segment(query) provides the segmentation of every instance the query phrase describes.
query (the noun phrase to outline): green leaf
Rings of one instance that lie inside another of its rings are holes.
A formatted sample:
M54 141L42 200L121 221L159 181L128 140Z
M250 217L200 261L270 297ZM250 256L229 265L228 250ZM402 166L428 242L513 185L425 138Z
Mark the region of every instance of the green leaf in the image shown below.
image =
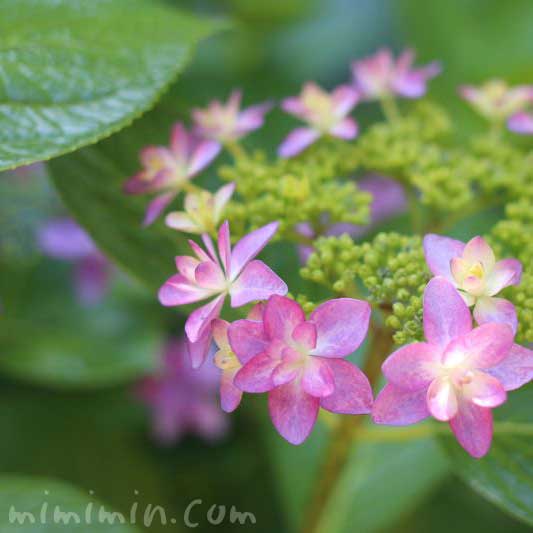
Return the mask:
M31 533L37 531L44 533L64 532L66 527L70 531L90 531L96 533L134 533L140 531L135 527L128 525L128 515L121 515L124 523L116 516L113 524L108 523L113 512L108 506L101 503L88 493L66 483L50 479L10 475L2 475L0 479L0 530L4 533ZM110 518L106 520L102 520L99 515L101 509L105 510Z
M0 170L47 159L97 141L126 126L152 106L162 92L184 67L198 41L223 26L220 22L200 19L154 1L137 0L0 0L0 62L2 66L0 80Z
M475 490L492 502L515 517L533 525L533 411L531 407L533 403L533 386L511 393L508 402L494 411L496 421L492 446L488 455L479 460L473 459L449 436L443 437L443 441L452 460L452 465L457 474Z

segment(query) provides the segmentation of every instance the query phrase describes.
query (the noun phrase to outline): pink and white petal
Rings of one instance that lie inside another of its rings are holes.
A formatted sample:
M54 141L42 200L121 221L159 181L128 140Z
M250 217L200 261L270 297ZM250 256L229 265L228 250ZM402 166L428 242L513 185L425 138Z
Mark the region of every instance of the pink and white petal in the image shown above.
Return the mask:
M203 331L201 336L194 343L187 339L187 348L192 368L197 369L201 367L207 359L212 342L212 331L210 326Z
M423 299L423 321L425 337L429 343L438 345L444 348L454 339L468 333L472 328L472 317L469 309L461 296L452 284L443 277L434 277L426 286Z
M448 378L436 378L430 385L427 391L427 402L428 408L432 416L438 420L443 421L450 421L457 413L459 404L457 395L451 382Z
M383 373L390 382L402 388L402 389L415 391L428 386L436 376L440 367L440 361L442 354L442 348L438 346L427 343L413 343L400 348L397 350L386 359L382 366Z
M195 280L197 285L202 288L210 290L214 292L222 292L225 288L225 278L220 266L212 261L205 261L198 265L195 271Z
M264 115L272 109L273 105L270 101L265 103L251 106L243 110L238 116L236 126L236 132L239 137L247 133L255 130L261 127L264 122Z
M470 401L479 406L493 408L503 404L507 398L506 392L502 384L493 376L481 371L475 371L470 382L464 385L462 390L464 399Z
M486 296L478 299L474 308L474 317L478 324L484 324L494 322L508 325L512 329L513 333L516 333L518 326L518 320L515 307L511 302L506 299Z
M427 389L423 388L418 391L409 391L387 383L375 399L372 411L372 418L375 423L380 424L402 426L416 423L430 416L426 401L427 393Z
M209 255L210 260L216 263L218 263L217 257L214 245L212 240L209 234L205 233L204 232L201 236L202 241Z
M481 407L467 401L461 401L457 414L450 422L450 426L460 445L472 456L476 458L480 458L487 454L490 448L493 432L493 418L490 408Z
M211 327L211 323L214 319L219 317L221 309L226 295L222 294L207 304L193 311L189 316L185 324L185 331L189 340L194 343L203 335L206 330Z
M170 149L180 163L185 164L189 157L190 148L191 148L190 136L182 122L178 122L172 127L170 142Z
M306 356L306 362L303 373L301 383L304 391L311 395L319 398L323 398L332 394L335 389L335 381L333 372L329 365L327 360L319 357L310 356Z
M359 100L359 93L352 87L348 85L341 85L334 90L331 95L334 108L334 112L337 117L344 117L352 110Z
M335 125L334 127L330 129L329 133L334 136L346 140L352 140L357 136L358 132L358 124L354 119L350 117L346 117Z
M221 144L215 141L208 140L210 141L204 141L199 143L192 154L189 163L187 171L187 176L192 177L208 166L217 156L221 150Z
M515 343L504 360L486 371L496 378L503 386L506 391L516 390L533 379L533 351Z
M310 314L309 321L314 323L317 329L317 346L310 354L326 357L341 357L349 355L357 349L363 341L367 334L371 312L369 302L348 298L341 298L327 301L319 306Z
M262 322L250 320L238 320L229 325L228 332L228 339L232 350L242 364L246 363L253 357L261 353L265 352L270 342L266 336Z
M186 278L180 274L175 274L167 280L159 290L158 295L159 302L164 306L177 306L196 302L207 298L214 293L210 290L201 288L194 285Z
M285 385L276 388L270 392L268 400L270 416L275 427L282 437L292 444L297 445L305 441L313 429L319 410L320 400L306 393L297 381L294 381Z
M463 252L465 245L460 241L446 237L434 234L427 234L424 238L423 243L425 258L431 272L436 276L442 276L452 282L454 281L451 274L450 263L453 258L461 256Z
M292 339L298 344L308 350L314 349L316 345L317 334L316 327L312 322L307 321L300 324L295 328L292 334Z
M470 369L486 369L496 365L503 361L513 346L514 334L509 326L505 324L493 323L486 323L472 330L468 333L450 343L445 352L443 358L443 362L451 364L460 363L464 362Z
M165 218L165 222L166 226L176 230L188 233L201 233L202 229L193 221L187 213L175 211L168 214Z
M451 259L450 264L451 273L455 282L459 285L461 285L463 281L469 274L471 264L467 261L461 257L455 257Z
M197 257L200 261L208 261L213 259L195 242L191 240L187 240L191 248Z
M521 262L515 259L505 259L497 262L492 270L488 275L486 281L486 295L493 296L508 286L520 284L522 273L522 266Z
M262 321L265 307L266 304L264 302L260 302L260 303L255 304L250 310L247 316L248 321L249 320Z
M146 210L145 215L143 222L143 226L148 226L152 224L160 215L163 211L172 201L175 197L177 193L175 192L169 192L157 196L150 201Z
M265 332L268 338L275 339L275 338L285 340L290 343L292 339L292 333L297 326L305 321L305 315L300 305L292 299L286 297L274 295L267 302L263 316Z
M467 262L472 263L480 262L484 266L485 271L490 272L496 264L495 256L493 250L483 237L477 236L469 241L465 246L462 256Z
M44 226L39 228L38 235L38 243L41 250L50 257L70 261L76 261L93 255L97 250L89 235L73 220L69 218L59 218L48 221Z
M461 288L468 294L475 296L479 296L484 293L485 287L485 280L473 275L468 276L463 280Z
M230 266L231 252L230 235L229 224L226 220L221 226L218 233L218 248L219 254L225 273L229 278Z
M284 99L281 103L282 110L288 113L296 116L300 118L304 118L306 116L307 110L302 101L299 97L289 97Z
M242 391L234 385L234 378L236 374L236 369L223 371L221 376L220 391L220 398L222 410L228 413L233 412L240 404L242 397Z
M194 274L197 267L200 263L199 260L191 256L176 256L175 261L176 267L179 273L193 283L195 282Z
M282 349L282 361L274 370L272 377L273 382L275 386L283 385L292 381L302 373L302 367L301 363L302 355L298 352L289 347Z
M321 407L332 412L342 414L368 414L372 411L373 397L372 389L367 377L358 367L347 361L340 359L328 359L327 364L333 373L335 386L333 393L321 399Z
M235 374L234 383L241 391L252 393L262 393L272 390L275 386L272 377L275 368L280 364L280 360L272 358L268 353L262 353L253 357Z
M290 132L278 148L278 155L283 158L289 158L298 154L316 141L321 135L321 133L310 128L300 127L302 128L297 128Z
M238 241L232 251L230 266L231 279L235 280L249 261L255 258L262 250L277 231L279 224L278 222L272 222L251 232Z
M212 332L214 341L220 350L228 351L232 351L231 347L229 343L228 335L228 331L230 324L226 321L222 319L218 318L213 321L212 326Z
M238 278L232 284L229 291L231 298L231 307L239 307L253 301L262 300L267 300L270 296L275 295L283 296L288 292L288 288L284 281L276 274L264 263L258 260L248 263Z
M214 218L218 221L222 215L225 207L228 202L232 196L237 185L233 182L222 187L215 193L214 198Z
M533 114L524 112L520 112L515 114L508 119L507 126L509 130L519 134L529 135L533 134Z

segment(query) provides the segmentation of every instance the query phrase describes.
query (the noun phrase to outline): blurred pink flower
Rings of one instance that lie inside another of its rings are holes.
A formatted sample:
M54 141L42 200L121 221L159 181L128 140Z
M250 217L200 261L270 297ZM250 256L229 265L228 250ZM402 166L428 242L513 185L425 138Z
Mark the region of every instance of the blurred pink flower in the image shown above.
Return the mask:
M348 140L355 138L358 131L358 126L354 119L348 116L356 104L359 98L357 92L349 86L339 86L330 94L313 82L309 82L304 85L302 92L298 97L289 97L282 102L282 109L307 123L308 127L297 128L290 133L278 148L278 154L282 157L287 158L298 154L323 135L329 135Z
M87 305L96 304L102 299L108 288L110 275L112 268L108 260L96 247L87 233L71 219L67 218L52 219L39 229L37 238L40 249L48 256L57 259L74 262L75 266L75 272L74 276L76 293L80 301Z
M143 194L164 192L154 198L149 204L145 214L144 225L149 225L155 221L161 213L182 189L187 182L212 162L219 152L220 148L217 143L200 139L187 131L183 124L177 123L172 130L170 147L154 146L148 146L141 151L140 159L144 169L124 183L124 191L128 194Z
M218 439L227 433L228 423L226 416L218 409L216 397L219 380L219 372L211 361L198 370L192 370L187 352L187 345L184 339L173 339L168 341L162 355L160 367L157 373L142 380L136 388L137 397L151 409L153 433L158 442L163 445L171 445L188 433L192 433L210 441Z
M372 406L372 391L367 377L354 365L343 358L356 350L366 337L371 313L370 305L363 301L345 298L328 301L317 307L307 319L300 305L287 297L273 296L266 303L262 320L240 320L231 324L228 331L229 342L233 351L241 361L246 361L234 378L234 383L241 391L254 393L269 392L269 412L275 427L286 440L293 444L300 444L308 437L314 426L320 407L335 413L354 414L368 414Z
M438 420L447 421L461 446L473 457L480 458L489 451L493 432L493 422L491 409L500 405L506 401L506 392L520 387L533 378L533 352L513 343L514 336L510 327L504 324L491 323L472 329L472 319L469 309L452 284L441 276L431 279L424 293L424 330L426 342L408 344L390 355L381 367L388 383L375 400L372 416L375 423L393 425L409 425L420 421L431 415Z
M507 122L507 126L510 131L520 134L529 135L533 135L533 113L519 112L510 117Z
M427 82L439 74L441 70L439 63L433 62L421 68L412 68L415 55L413 50L405 50L395 62L392 52L384 47L370 57L352 63L352 72L355 87L365 100L377 100L395 95L406 98L414 99L422 97L427 92Z
M437 276L442 276L452 283L468 306L474 306L473 314L478 324L482 324L490 322L499 322L509 325L515 333L518 324L515 306L506 299L493 297L507 286L520 284L522 269L520 261L513 259L506 259L496 262L493 250L483 238L478 236L470 240L466 245L460 241L446 237L432 234L427 234L424 239L424 250L427 263L432 273Z
M176 256L177 273L168 279L159 291L159 302L165 306L176 306L188 304L214 297L212 301L192 312L186 321L185 330L191 345L190 350L193 367L197 368L202 364L211 341L211 324L214 319L218 318L227 294L229 293L232 307L239 307L255 300L264 300L273 294L286 294L288 286L264 262L254 259L272 237L278 228L278 222L273 222L256 230L243 237L231 250L229 226L227 220L220 228L218 236L218 256L210 236L203 233L202 238L207 252L194 242L188 241L196 256Z
M211 102L206 109L193 109L192 114L195 125L195 132L202 137L217 142L219 146L231 142L237 141L249 133L261 127L264 122L264 115L272 108L272 104L268 102L253 106L240 110L242 95L240 90L234 90L230 95L226 104L216 100Z

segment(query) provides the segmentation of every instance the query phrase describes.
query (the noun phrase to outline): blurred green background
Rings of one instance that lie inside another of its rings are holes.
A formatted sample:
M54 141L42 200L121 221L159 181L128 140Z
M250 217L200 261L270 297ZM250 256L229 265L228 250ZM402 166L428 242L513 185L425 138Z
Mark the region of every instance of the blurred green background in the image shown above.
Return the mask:
M3 472L51 477L73 483L119 510L127 511L134 500L162 505L179 519L176 525L154 526L149 531L181 531L183 511L194 498L204 500L193 516L200 524L196 531L292 532L300 518L327 429L316 431L306 444L296 450L276 435L266 419L265 398L248 398L231 420L231 430L221 442L208 444L190 435L172 447L160 448L150 436L148 414L132 395L132 383L155 367L165 329L177 326L158 305L153 295L120 274L114 274L112 290L98 306L87 309L78 304L68 283L71 265L42 257L34 244L35 229L51 216L64 212L44 175L25 178L11 174L0 178L0 296L2 306L20 318L0 334L2 385L0 389L0 466ZM397 51L408 45L416 48L420 63L435 59L443 62L444 74L430 84L430 96L448 107L466 134L484 126L455 95L459 83L476 83L493 76L519 82L533 82L533 2L526 0L448 0L439 3L420 0L209 0L173 2L199 14L225 14L233 21L233 28L203 43L187 71L157 106L167 112L169 124L213 98L225 98L233 87L242 87L246 104L296 94L302 82L312 79L330 88L349 79L349 62L388 45ZM433 442L421 442L424 451L414 449L400 458L410 468L397 470L386 462L400 453L397 448L375 450L371 444L359 453L353 471L345 481L351 501L339 499L339 505L351 507L350 530L360 533L376 531L402 532L483 531L487 533L531 530L490 505L447 471L446 460ZM250 138L250 144L273 149L294 123L277 110L268 117L268 126ZM209 525L205 514L212 504L224 504L256 515L256 525ZM361 106L356 114L363 125L379 115L373 106ZM108 366L119 365L121 377L115 384ZM156 135L167 135L166 125L160 127ZM28 373L37 363L43 372ZM15 327L28 334L14 334Z

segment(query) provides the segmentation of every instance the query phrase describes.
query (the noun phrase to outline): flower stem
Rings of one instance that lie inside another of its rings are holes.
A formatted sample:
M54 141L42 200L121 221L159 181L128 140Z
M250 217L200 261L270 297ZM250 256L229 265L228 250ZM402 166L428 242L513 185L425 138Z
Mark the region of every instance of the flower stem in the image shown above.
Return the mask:
M363 423L366 417L360 416L355 417L343 416L331 435L325 455L325 461L320 470L315 491L312 495L306 512L304 516L304 522L301 532L306 533L314 533L319 531L322 515L328 504L331 495L353 451L354 440L358 440L358 436L363 430ZM392 336L390 331L380 326L373 326L372 337L363 369L371 384L375 384L380 373L381 364L390 351L392 344Z
M389 96L385 96L381 98L380 102L383 113L388 122L392 123L399 119L401 115L400 114L396 101L393 97Z
M231 154L234 160L244 159L248 158L245 150L241 144L235 141L227 141L224 146Z

